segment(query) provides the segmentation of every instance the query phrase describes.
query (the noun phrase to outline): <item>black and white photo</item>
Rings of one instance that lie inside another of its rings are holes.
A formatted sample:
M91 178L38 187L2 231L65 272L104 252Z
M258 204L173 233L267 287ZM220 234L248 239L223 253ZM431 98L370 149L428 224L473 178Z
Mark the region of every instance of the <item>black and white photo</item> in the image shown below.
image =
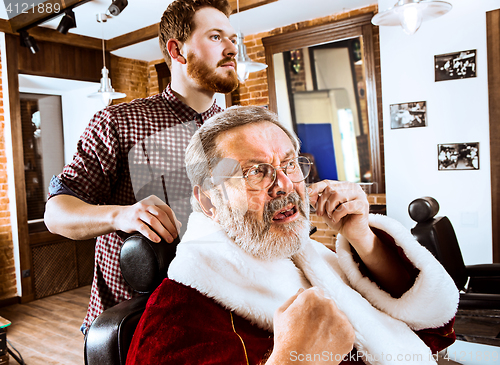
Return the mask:
M479 142L475 142L473 143L460 143L438 144L438 170L479 170Z
M440 55L435 55L435 81L441 81L476 77L476 58L477 50L468 50L459 52Z
M410 102L398 104L394 104L390 105L391 129L409 128L416 127L424 127L427 125L426 106L426 101L420 101L418 102Z

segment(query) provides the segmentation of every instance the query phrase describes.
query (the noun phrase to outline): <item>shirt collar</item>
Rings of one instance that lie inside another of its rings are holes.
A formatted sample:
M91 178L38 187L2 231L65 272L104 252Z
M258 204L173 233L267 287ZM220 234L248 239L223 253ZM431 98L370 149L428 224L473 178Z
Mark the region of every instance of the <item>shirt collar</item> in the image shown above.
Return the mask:
M180 119L187 121L185 122L194 120L198 123L202 124L208 119L223 110L214 102L211 107L207 110L201 113L197 112L189 106L184 103L177 98L171 88L169 83L163 92L162 95L170 105Z

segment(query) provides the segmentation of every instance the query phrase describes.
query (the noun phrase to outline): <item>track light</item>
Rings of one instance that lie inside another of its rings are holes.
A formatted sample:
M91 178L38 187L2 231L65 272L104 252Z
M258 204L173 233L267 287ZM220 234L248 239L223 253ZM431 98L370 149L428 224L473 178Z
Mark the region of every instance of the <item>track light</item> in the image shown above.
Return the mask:
M28 47L33 54L37 53L39 50L39 48L36 43L35 39L31 36L29 35L27 31L20 31L21 41L21 46L26 47Z
M76 28L76 18L74 13L71 9L65 11L65 14L61 20L56 30L63 34L67 34L69 30L69 29Z
M124 9L128 4L128 1L126 0L114 0L110 6L109 5L108 11L111 15L116 16L118 16Z

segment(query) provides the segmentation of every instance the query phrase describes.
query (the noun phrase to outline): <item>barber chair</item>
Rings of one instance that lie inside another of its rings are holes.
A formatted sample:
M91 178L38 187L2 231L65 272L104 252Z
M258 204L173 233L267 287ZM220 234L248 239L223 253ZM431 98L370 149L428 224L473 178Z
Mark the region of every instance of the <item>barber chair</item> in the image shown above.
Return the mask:
M120 255L120 269L125 280L138 295L106 310L95 319L88 331L85 342L84 356L86 365L125 365L127 354L133 334L144 310L149 297L167 275L168 267L175 256L176 247L179 241L178 239L169 244L164 241L157 243L152 242L141 235L135 235L126 239L122 247Z
M439 203L433 197L423 197L412 201L409 206L409 215L417 223L411 232L418 242L428 249L444 267L452 278L460 292L459 309L500 309L500 264L465 265L463 259L454 229L449 219L445 216L435 217L439 210Z

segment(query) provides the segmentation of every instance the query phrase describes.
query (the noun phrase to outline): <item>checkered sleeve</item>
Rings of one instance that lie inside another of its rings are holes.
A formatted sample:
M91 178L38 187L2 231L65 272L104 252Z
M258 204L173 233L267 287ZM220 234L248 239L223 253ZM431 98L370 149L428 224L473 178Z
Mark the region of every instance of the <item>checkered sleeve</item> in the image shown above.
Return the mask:
M60 181L83 200L91 204L105 204L109 199L114 184L117 178L117 157L119 153L119 132L114 120L113 112L109 107L97 113L93 118L79 140L77 146L77 150L71 162L65 166L62 172L58 177Z

